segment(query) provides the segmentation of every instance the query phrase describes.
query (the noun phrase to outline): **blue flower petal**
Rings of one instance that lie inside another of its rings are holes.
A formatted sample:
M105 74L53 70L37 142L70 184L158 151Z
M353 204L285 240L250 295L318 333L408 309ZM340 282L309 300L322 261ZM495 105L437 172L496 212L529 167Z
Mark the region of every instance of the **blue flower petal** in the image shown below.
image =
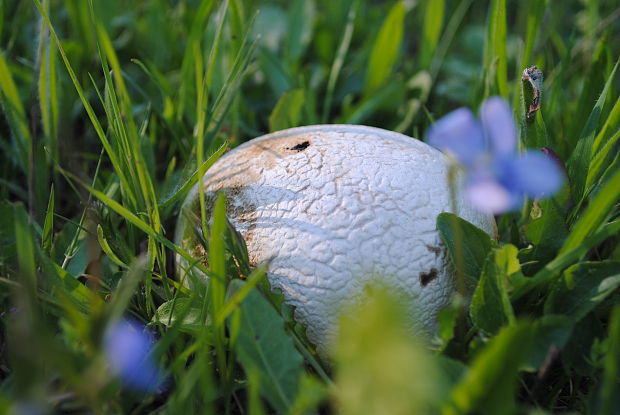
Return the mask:
M505 185L501 179L504 174L504 165L494 160L484 160L479 162L471 169L467 173L465 192L465 196L475 208L485 213L499 214L517 208L522 200L522 195L513 191Z
M429 130L427 137L427 142L431 145L445 152L452 153L460 163L466 166L470 166L474 164L475 160L483 153L485 148L482 128L479 122L475 118L470 110L465 108L460 108L448 114L437 121Z
M513 154L516 150L517 141L516 136L516 130L513 115L507 103L500 97L491 97L484 101L482 105L480 114L484 130L487 134L492 153L499 156L505 156Z
M153 342L152 336L146 331L142 325L130 320L122 320L110 326L106 332L104 339L104 353L113 373L121 379L123 383L135 389L143 391L154 391L161 384L163 377L154 363L150 354Z
M484 213L499 214L511 209L513 206L513 198L509 191L496 181L492 180L473 181L466 187L465 194L468 200L475 208Z
M520 191L530 196L538 198L551 195L560 189L564 180L564 176L560 167L553 159L541 152L533 151L529 151L512 160L511 172L512 176L510 179L511 183L510 187L516 191Z

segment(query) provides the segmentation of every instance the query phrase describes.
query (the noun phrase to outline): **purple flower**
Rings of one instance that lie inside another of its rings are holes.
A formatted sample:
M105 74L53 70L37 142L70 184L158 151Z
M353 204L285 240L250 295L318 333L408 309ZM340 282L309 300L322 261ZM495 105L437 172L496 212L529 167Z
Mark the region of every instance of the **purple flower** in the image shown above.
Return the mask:
M545 153L536 151L517 152L517 139L515 123L510 109L506 102L500 97L491 97L482 104L479 121L468 108L459 108L439 120L429 129L427 137L428 143L454 157L466 169L465 188L465 197L478 209L484 212L496 214L519 208L526 195L537 198L549 196L561 188L564 178L563 172L557 162Z
M155 364L150 353L154 342L153 336L146 330L144 326L132 320L124 319L110 325L106 331L104 338L104 353L114 375L119 377L124 384L139 391L147 392L156 390L163 380L162 374Z

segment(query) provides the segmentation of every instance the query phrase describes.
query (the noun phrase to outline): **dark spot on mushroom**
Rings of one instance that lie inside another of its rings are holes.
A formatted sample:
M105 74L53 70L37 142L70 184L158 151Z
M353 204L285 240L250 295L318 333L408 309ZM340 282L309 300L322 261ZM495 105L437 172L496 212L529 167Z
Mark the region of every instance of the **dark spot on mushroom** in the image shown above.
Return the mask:
M433 253L436 255L440 255L441 253L441 248L436 246L428 245L426 245L426 247L428 251Z
M422 286L423 287L427 286L430 282L437 278L438 274L438 272L436 268L432 268L429 272L426 273L422 272L419 274L420 282Z
M310 144L309 141L304 141L292 147L286 149L299 152L304 150L309 147Z

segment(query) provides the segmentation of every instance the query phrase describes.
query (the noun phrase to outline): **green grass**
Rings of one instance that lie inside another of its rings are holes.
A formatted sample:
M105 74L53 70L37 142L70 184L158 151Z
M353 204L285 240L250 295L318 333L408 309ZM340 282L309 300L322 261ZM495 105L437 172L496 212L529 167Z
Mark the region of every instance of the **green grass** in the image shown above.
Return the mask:
M551 413L617 414L620 410L620 162L619 3L612 1L504 1L438 0L374 2L367 1L153 0L145 3L122 0L0 0L0 413L22 413L33 407L42 413L292 413L546 414ZM470 309L458 297L439 316L439 330L430 348L402 332L401 312L379 289L359 312L369 324L345 320L342 340L331 362L321 361L279 294L271 292L263 268L251 269L244 243L227 222L223 197L211 208L203 195L195 212L202 223L208 262L172 242L182 201L203 174L227 149L266 132L316 123L358 123L398 131L421 139L433 121L459 106L476 108L490 95L501 95L513 104L523 147L551 147L565 163L570 184L551 200L528 202L522 211L498 217L499 242L450 214L441 214L436 224L460 275L474 285ZM149 325L156 337L152 355L169 380L149 394L130 389L108 371L102 341L106 326L124 315ZM530 122L525 117L530 92L520 78L523 68L535 65L544 72L541 109ZM184 282L177 279L175 256L194 266ZM208 286L199 275L209 275Z

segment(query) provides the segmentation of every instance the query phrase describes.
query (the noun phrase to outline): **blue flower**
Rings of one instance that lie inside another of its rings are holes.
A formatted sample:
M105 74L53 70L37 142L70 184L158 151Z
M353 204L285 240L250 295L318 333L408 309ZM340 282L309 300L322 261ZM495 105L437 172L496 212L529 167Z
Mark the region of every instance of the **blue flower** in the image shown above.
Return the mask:
M436 122L428 131L427 142L455 158L465 168L465 195L472 205L483 212L496 214L520 208L526 196L537 198L550 196L561 188L565 176L559 164L545 153L536 151L517 152L517 137L515 124L510 108L501 97L491 97L482 104L479 121L468 108L460 108L450 113Z
M145 392L151 392L156 390L163 380L163 375L154 363L151 352L154 341L153 336L146 330L144 326L132 320L124 319L110 325L106 331L104 338L104 354L114 375L119 377L124 384L133 389Z

